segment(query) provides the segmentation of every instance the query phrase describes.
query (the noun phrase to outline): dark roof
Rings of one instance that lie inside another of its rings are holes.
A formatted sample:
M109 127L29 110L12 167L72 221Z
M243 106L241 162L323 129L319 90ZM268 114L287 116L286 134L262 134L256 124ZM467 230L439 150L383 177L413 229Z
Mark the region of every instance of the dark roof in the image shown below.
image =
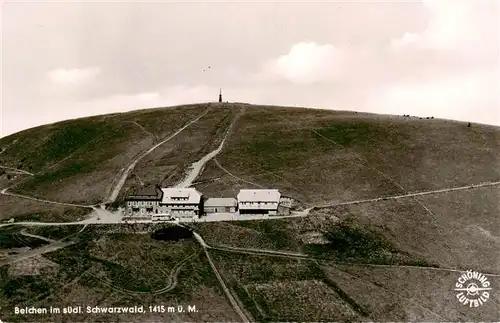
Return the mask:
M125 200L130 201L144 201L148 200L149 201L151 200L156 201L160 201L161 199L161 197L157 196L144 196L130 195L132 196L128 196Z
M128 195L126 199L129 200L142 200L140 199L148 200L152 200L161 199L162 197L162 192L160 188L156 186L152 185L148 185L148 186L139 187L132 190L132 192Z

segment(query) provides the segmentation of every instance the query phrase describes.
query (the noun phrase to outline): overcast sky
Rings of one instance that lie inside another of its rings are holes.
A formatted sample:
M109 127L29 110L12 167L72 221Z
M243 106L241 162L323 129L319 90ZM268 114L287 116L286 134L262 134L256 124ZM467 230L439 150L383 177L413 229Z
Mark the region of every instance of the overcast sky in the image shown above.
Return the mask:
M499 86L500 0L436 0L404 2L349 1L312 3L274 2L219 3L141 2L4 2L2 6L2 100L0 137L34 126L70 118L138 109L217 100L219 88L223 89L224 100L262 104L300 106L438 117L500 125Z

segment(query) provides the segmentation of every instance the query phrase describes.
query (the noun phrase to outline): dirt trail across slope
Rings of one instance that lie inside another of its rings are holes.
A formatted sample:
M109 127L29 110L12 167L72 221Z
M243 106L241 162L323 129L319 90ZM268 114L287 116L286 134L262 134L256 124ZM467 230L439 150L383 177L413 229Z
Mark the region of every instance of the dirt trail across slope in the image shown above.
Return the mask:
M405 194L392 196L388 196L375 198L352 201L321 205L314 206L314 209L318 209L327 208L338 206L348 205L364 203L382 201L382 200L397 199L427 195L442 193L453 191L464 190L478 188L488 186L495 186L500 184L500 180L495 182L489 182L458 187L453 188L441 189L427 191L417 192Z
M0 261L0 267L5 265L10 264L17 262L49 252L55 251L62 248L66 247L75 243L74 241L66 242L57 241L51 244L30 250L14 256L12 256L5 260Z
M69 235L68 236L44 246L27 251L9 258L5 260L0 261L0 267L7 264L11 264L17 262L46 253L54 251L72 245L76 243L75 241L63 241L77 235L87 228L86 224L83 228L76 233Z
M29 237L38 239L43 240L47 242L52 243L56 242L57 241L43 236L33 234L26 232L26 229L24 229L19 232L21 235Z
M306 258L310 258L309 255L300 253L284 251L279 251L267 249L261 249L245 248L235 247L223 245L216 246L207 246L207 248L215 250L230 252L239 253L249 254L262 255L269 255L284 256L288 258L298 258L302 259Z
M244 322L251 322L246 316L240 306L238 302L227 287L218 270L208 251L209 248L211 248L198 233L193 230L193 228L187 225L177 224L192 231L194 238L198 241L202 248L208 260L211 267L219 282L219 283L223 290L232 307L242 320Z
M6 151L18 141L18 139L16 139L12 141L8 146L3 148L4 149L0 148L0 154L4 153Z
M246 180L235 175L230 172L219 163L217 159L214 159L215 164L223 171L229 175L237 180L262 188L264 188L262 185Z
M221 152L224 145L234 125L238 119L245 112L246 108L242 106L232 121L228 128L222 141L216 150L213 151L204 156L203 158L196 162L191 165L191 170L183 180L183 181L176 185L176 187L181 188L185 188L191 186L195 180L201 173L206 163L217 156Z
M30 172L24 170L11 167L5 166L0 166L0 168L5 169L19 173L25 174L27 175L34 176L34 174Z
M129 174L135 167L138 162L159 147L165 143L169 141L175 137L187 128L198 121L210 111L210 106L208 106L205 111L196 118L188 123L171 135L154 146L147 151L141 154L130 164L126 170L122 173L120 178L108 199L106 203L111 203L115 201Z
M201 119L201 118L207 114L210 109L210 106L208 106L203 113L182 127L173 134L168 137L152 147L147 151L139 155L120 176L118 181L112 192L107 200L107 203L111 203L115 201L128 176L133 169L139 161L148 155L160 146L174 138L184 130ZM59 202L42 199L14 193L7 192L9 188L4 188L0 193L0 194L13 196L32 200L40 202L64 206L73 206L80 207L91 208L95 210L95 207L91 205L86 205L66 203ZM27 174L34 175L29 173Z
M311 256L307 254L283 251L277 251L266 249L244 248L225 246L213 246L206 244L206 248L210 249L243 254L283 257L293 259L308 259L320 261L324 259ZM340 265L386 268L413 268L425 270L442 271L462 273L467 272L467 269L434 267L411 265L393 265L371 264L362 263L342 262L335 262ZM485 276L496 277L500 277L500 274L482 272Z
M309 127L305 127L323 139L334 144L336 146L341 148L346 151L350 151L354 153L355 158L362 164L366 167L374 171L389 181L395 186L404 194L408 194L408 191L401 185L392 178L392 177L376 168L372 166L372 164L364 157L351 149L346 148L345 146L321 134L313 128ZM421 201L415 196L411 196L423 209L435 219L437 218L434 213ZM289 123L294 124L290 120L280 115L278 116Z
M301 258L307 258L313 260L320 261L325 260L310 255L301 253L284 251L278 251L267 249L249 248L245 248L226 246L212 246L205 242L201 235L194 231L194 228L188 225L182 224L177 224L192 231L195 238L205 249L210 249L230 252L248 254L257 254L267 256L275 256L286 257L294 259ZM387 268L414 268L426 270L457 272L462 273L467 272L467 269L453 268L434 267L411 265L393 265L371 264L362 263L342 262L336 262L337 264L357 266L382 267ZM482 272L485 276L500 277L500 274Z
M155 142L158 142L159 141L156 135L147 130L140 124L136 121L132 121L132 123L136 125L145 133L154 138Z
M88 205L76 204L59 202L42 199L29 196L15 193L11 193L7 191L11 188L9 187L0 191L0 194L27 199L36 201L44 203L59 205L64 206L72 206L77 207L88 208L92 209L92 205Z
M293 211L292 216L282 216L282 218L299 217L307 216L311 210L325 209L340 206L374 202L382 201L386 200L406 198L415 196L419 196L443 193L453 191L472 189L489 186L496 186L500 184L500 180L496 182L488 182L479 184L475 184L459 187L426 191L425 191L393 196L385 196L376 198L359 200L336 203L318 205L314 205L303 211ZM122 223L120 218L114 214L113 214L108 211L97 208L93 206L78 205L72 204L67 204L49 201L41 200L25 196L20 196L19 197L37 200L48 203L72 206L77 206L90 208L96 211L99 211L101 216L105 216L110 221L103 221L92 218L80 221L72 222L17 222L0 224L0 227L15 225L32 225L45 226L68 225L96 224L111 223ZM0 193L5 194L6 188L0 192ZM19 196L17 194L11 194L15 196ZM10 192L6 194L11 196ZM277 216L272 218L278 218Z

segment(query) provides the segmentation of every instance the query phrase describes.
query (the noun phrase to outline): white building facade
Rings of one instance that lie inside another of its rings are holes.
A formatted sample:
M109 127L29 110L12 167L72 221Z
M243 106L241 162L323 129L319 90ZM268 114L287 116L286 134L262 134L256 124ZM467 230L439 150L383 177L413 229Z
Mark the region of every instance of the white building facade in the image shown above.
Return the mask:
M162 188L162 197L154 211L152 219L169 217L174 219L197 218L203 213L203 203L202 194L194 188Z
M241 189L237 196L239 213L242 215L247 214L278 215L278 206L280 201L281 193L276 189Z

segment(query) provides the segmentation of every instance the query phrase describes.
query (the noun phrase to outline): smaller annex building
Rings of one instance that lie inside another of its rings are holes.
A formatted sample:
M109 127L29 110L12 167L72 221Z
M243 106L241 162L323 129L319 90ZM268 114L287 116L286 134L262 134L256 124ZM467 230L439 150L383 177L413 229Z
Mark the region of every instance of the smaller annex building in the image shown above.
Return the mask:
M209 198L204 201L204 213L208 214L219 213L231 213L236 212L237 206L237 200L234 198Z
M237 196L239 213L242 215L249 214L278 215L278 206L280 201L281 193L276 189L241 189Z
M169 216L173 218L192 218L200 216L203 212L203 203L202 194L194 188L161 188L162 194L161 200L158 204L158 206L153 215L153 220L157 217Z
M126 205L125 217L151 217L155 212L162 198L163 193L161 189L157 186L145 186L137 189L131 194L125 198L125 207Z

